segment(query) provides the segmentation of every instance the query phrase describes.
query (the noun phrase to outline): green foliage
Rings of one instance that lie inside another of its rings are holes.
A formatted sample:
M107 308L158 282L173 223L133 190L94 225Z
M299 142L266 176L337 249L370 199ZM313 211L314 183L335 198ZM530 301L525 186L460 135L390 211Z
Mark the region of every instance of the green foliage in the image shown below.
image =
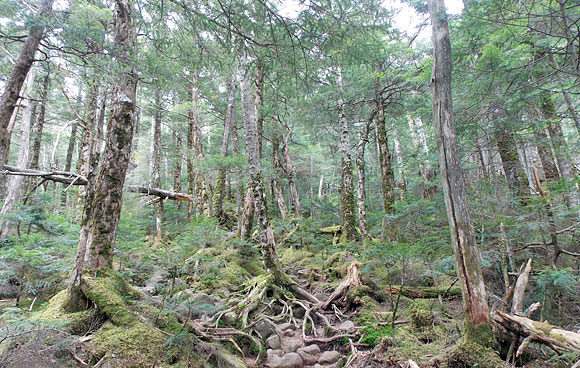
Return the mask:
M380 343L383 338L391 338L393 334L392 325L386 325L384 326L370 326L364 327L360 332L365 335L360 340L361 343L369 344L372 347L374 347ZM399 331L395 327L395 335Z

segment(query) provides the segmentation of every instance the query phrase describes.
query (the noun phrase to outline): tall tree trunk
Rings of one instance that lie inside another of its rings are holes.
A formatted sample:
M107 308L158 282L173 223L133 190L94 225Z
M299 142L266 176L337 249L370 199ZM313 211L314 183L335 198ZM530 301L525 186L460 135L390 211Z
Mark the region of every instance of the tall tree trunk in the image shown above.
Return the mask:
M227 157L230 138L230 134L235 118L235 105L236 77L236 73L234 70L231 80L227 86L227 100L228 102L226 110L224 125L224 131L222 141L221 149L220 153L223 158ZM223 219L225 219L224 201L225 197L226 169L223 165L219 170L216 181L213 199L213 215Z
M196 162L199 163L203 162L205 158L203 150L203 138L200 125L199 90L199 82L196 74L194 72L191 88L189 91L190 95L190 101L192 102L193 106L189 113L190 132L191 138L188 136L191 140L191 148ZM207 179L202 171L192 166L194 181L195 179L194 190L194 194L196 198L196 213L210 216L209 189Z
M515 137L512 130L507 125L507 116L504 105L497 101L493 101L490 106L491 119L495 126L495 134L508 186L511 192L519 199L523 199L529 196L529 183L524 170L519 159Z
M30 165L29 165L31 169L39 169L39 163L40 153L42 138L46 116L46 108L48 97L49 90L50 86L50 68L48 65L46 69L46 74L43 79L43 84L40 97L40 109L36 121L35 127L33 132Z
M106 144L102 164L94 185L94 189L90 189L86 200L78 247L69 287L67 310L77 310L82 308L83 295L80 288L83 270L87 269L93 274L112 269L113 251L122 204L122 191L130 159L132 138L134 131L137 76L132 57L136 47L136 32L133 22L133 14L132 3L128 0L116 0L115 15L114 49L117 66L117 76L112 95L113 99L109 116Z
M276 199L280 213L282 219L285 219L288 211L286 205L280 181L281 177L282 168L280 163L279 154L279 136L275 132L272 138L273 162L272 163L274 174L272 180L272 184L275 194Z
M381 176L381 185L382 203L385 214L394 214L395 190L395 183L394 174L392 166L392 157L388 145L388 138L385 121L385 110L382 96L380 92L381 88L377 80L375 83L375 102L376 114L374 120L376 132L376 137L378 145L379 161Z
M341 71L339 70L338 82L341 95L339 102L339 123L340 141L341 163L341 209L342 231L340 241L345 242L356 238L357 234L355 224L355 206L353 176L353 168L351 154L351 150L349 134L349 124L346 115L346 103L342 96L344 91L342 75Z
M465 336L474 342L487 343L492 333L490 323L486 292L480 262L480 257L476 242L475 232L471 217L465 182L457 140L453 114L451 84L451 46L446 12L443 0L429 0L429 10L431 18L433 36L434 56L434 62L431 82L433 113L433 120L437 143L443 190L457 267L458 277L462 291L467 330Z
M244 184L243 184L241 171L238 168L234 168L234 173L236 180L236 209L237 227L236 227L239 239L242 239L242 220L243 216L244 196ZM231 130L232 146L233 155L237 156L241 155L240 148L238 132L238 128L236 119L234 118L232 122ZM232 76L232 81L234 81L235 76L236 75Z
M558 178L558 171L554 161L548 139L546 135L545 131L543 127L534 127L534 132L535 142L545 177L546 181L551 181Z
M563 94L565 99L571 116L575 124L576 129L578 134L579 139L580 137L580 116L577 111L573 100L570 95L569 91L565 90L564 89Z
M177 150L177 156L174 161L174 169L173 180L174 178L173 186L174 192L182 193L182 169L183 155L181 149L183 141L181 133L182 131L178 130L173 132L174 143ZM181 210L182 206L182 201L177 201L176 205L178 210Z
M258 119L255 114L256 106L251 104L251 92L248 65L248 61L245 57L242 61L242 75L241 88L243 117L246 134L246 142L248 165L250 180L248 193L252 193L258 230L258 236L264 264L266 271L273 276L274 282L278 285L296 285L292 281L283 271L279 263L275 247L273 231L270 226L266 204L259 149L259 142L261 139L258 128Z
M554 104L549 94L543 94L541 108L542 114L547 123L548 130L561 176L566 180L572 182L569 191L566 195L566 199L569 207L574 208L580 205L580 194L576 185L574 185L574 180L577 174L576 170L571 160L567 145L559 123L556 118L556 113Z
M435 176L435 172L428 162L430 154L424 127L421 118L416 118L414 119L410 116L408 116L408 121L413 142L415 149L419 149L421 153L419 165L420 165L420 172L423 179L424 190L423 191L423 198L430 198L437 193L437 186L432 183Z
M30 138L33 104L31 99L35 81L36 73L36 68L32 68L27 77L24 87L22 98L22 110L20 134L20 145L17 163L17 167L27 169L30 155ZM0 218L2 218L15 207L24 193L25 187L25 176L14 176L9 179L6 196L2 210L0 212ZM9 227L2 223L2 228L0 236L4 237L8 235Z
M248 161L252 154L252 160L258 160L258 169L260 166L258 136L258 132L255 103L257 100L252 101L252 95L251 84L248 65L244 65L244 69L241 71L240 92L242 103L242 112L243 120L246 131L246 146ZM256 195L253 191L258 184L253 181L251 170L256 170L256 166L250 170L250 181L247 189L243 206L242 218L240 225L240 235L241 239L249 240L251 237ZM252 133L256 136L248 138ZM254 152L250 153L251 148Z
M359 135L357 146L356 164L358 177L357 178L357 209L359 220L359 226L363 239L369 239L366 216L366 192L365 181L366 177L365 168L365 149L368 142L368 135L371 122L367 121L364 125Z
M31 22L32 26L11 72L4 86L4 91L0 99L0 168L7 163L10 146L10 140L13 128L10 123L14 114L21 90L24 82L34 61L34 57L44 33L44 22ZM48 16L52 9L53 0L42 0L38 10L38 17ZM4 199L6 187L6 176L0 175L0 199Z
M282 147L282 152L285 164L286 172L289 186L294 208L294 212L297 217L300 218L302 217L302 212L296 182L296 168L293 166L289 150L289 140L292 134L292 129L288 129L288 134L282 133L283 144Z
M263 98L264 80L264 76L262 66L259 60L256 65L255 78L254 85L255 83L255 94L254 105L255 115L257 127L257 133L259 137L263 137L263 125L264 121L262 109L263 109ZM262 159L262 139L260 139L258 143L258 150L259 158Z
M400 199L405 199L406 189L406 180L405 176L403 158L400 146L400 142L394 125L392 126L393 130L393 152L396 160L397 166L397 170L399 178L396 182L396 185L401 191Z
M152 186L158 188L162 188L161 179L161 144L162 106L162 92L160 88L157 88L155 95L155 108L154 123L153 146L153 157L152 159L153 165L152 176L153 174ZM162 223L164 216L164 205L163 200L161 197L156 204L156 219L155 238L157 242L162 238Z

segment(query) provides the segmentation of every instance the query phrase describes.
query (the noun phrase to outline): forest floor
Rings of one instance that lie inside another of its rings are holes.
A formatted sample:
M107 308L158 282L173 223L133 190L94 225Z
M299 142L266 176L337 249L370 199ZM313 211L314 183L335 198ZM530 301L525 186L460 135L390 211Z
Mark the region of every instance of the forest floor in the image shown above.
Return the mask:
M183 262L185 268L151 266L145 276L125 277L132 287L117 275L106 281L88 280L96 294L89 299L94 305L85 312L65 313L62 304L66 294L53 288L43 304L31 305L33 298L27 297L15 308L16 299L6 298L0 301L1 320L0 367L230 367L311 368L366 367L468 367L469 356L456 361L448 354L461 338L463 321L461 297L452 273L425 277L426 265L408 261L404 267L379 261L361 252L357 255L338 244L332 253L301 245L280 245L278 250L283 268L301 286L321 301L333 300L324 307L306 301L284 289L268 283L256 249L224 242L198 249ZM532 344L518 362L519 367L569 367L576 357L551 358L552 354L544 347ZM506 353L509 341L493 347L500 356ZM346 282L352 275L354 266L357 280ZM342 285L347 287L338 295L334 292ZM485 353L473 350L474 356Z

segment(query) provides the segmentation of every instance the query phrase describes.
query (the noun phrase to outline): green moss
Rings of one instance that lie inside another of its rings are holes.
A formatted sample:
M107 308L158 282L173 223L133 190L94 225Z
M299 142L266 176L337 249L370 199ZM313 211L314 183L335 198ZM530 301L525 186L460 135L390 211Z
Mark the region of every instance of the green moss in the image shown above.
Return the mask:
M390 338L393 332L391 325L386 325L384 326L367 326L361 330L363 336L360 341L361 343L368 344L372 347L374 347L380 343L382 339L386 337ZM395 333L397 333L397 329L395 329Z
M469 325L466 319L464 322L464 339L469 342L474 344L478 344L483 346L487 346L491 347L496 345L495 338L490 324L482 324L474 327Z
M492 348L473 342L466 334L448 351L438 357L438 360L442 362L442 367L475 367L498 368L503 368L508 367L507 363L502 360Z
M434 318L431 312L418 304L414 304L410 309L409 314L412 328L420 331L427 327L431 326Z
M99 358L107 354L117 365L129 368L134 367L157 366L162 363L171 361L177 354L176 350L170 348L166 345L167 337L157 330L141 322L137 322L132 326L118 326L108 321L96 332L93 339L89 344L89 349L95 356Z
M135 314L129 309L123 296L127 295L126 292L128 288L125 282L119 282L119 278L115 277L101 278L90 278L84 277L82 283L82 289L87 298L95 303L98 308L117 326L129 326L134 325L139 321Z
M67 313L65 310L65 305L67 298L67 289L61 291L51 298L43 309L35 313L31 316L31 320L37 321L41 323L62 323L65 327L66 330L73 334L84 334L91 326L92 322L97 316L97 311L93 309L72 313Z

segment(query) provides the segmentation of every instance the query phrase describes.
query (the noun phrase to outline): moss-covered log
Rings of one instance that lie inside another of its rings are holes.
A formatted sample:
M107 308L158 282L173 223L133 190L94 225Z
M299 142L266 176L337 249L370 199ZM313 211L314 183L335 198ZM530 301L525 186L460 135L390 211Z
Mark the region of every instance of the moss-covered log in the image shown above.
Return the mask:
M411 298L422 298L426 299L435 298L439 298L439 296L446 299L453 299L461 296L461 291L460 287L408 287L390 286L385 288L385 291L392 294L398 294L400 293L404 296Z

